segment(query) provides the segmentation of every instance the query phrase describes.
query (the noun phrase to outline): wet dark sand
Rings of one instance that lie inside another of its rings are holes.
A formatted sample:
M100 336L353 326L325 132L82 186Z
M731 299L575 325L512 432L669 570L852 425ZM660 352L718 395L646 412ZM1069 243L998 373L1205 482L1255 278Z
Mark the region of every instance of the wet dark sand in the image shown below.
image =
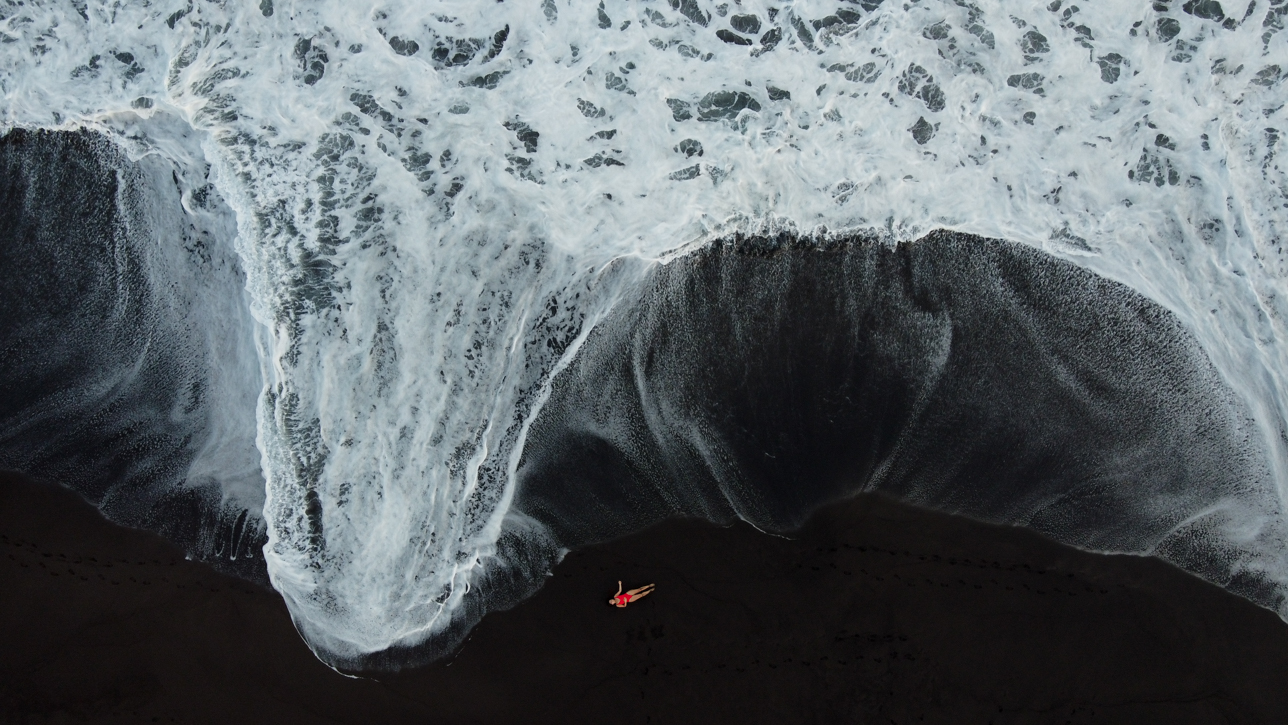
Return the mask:
M152 534L114 527L71 493L5 476L0 479L0 714L2 722L666 723L705 722L778 723L1288 723L1288 626L1273 614L1154 560L1085 555L1026 532L917 511L876 498L862 498L825 508L794 540L766 536L742 524L726 529L695 521L677 521L566 557L540 594L511 611L488 615L452 661L377 679L348 679L321 665L300 641L277 595L184 560L178 551ZM605 605L620 577L631 587L654 580L658 592L623 611Z

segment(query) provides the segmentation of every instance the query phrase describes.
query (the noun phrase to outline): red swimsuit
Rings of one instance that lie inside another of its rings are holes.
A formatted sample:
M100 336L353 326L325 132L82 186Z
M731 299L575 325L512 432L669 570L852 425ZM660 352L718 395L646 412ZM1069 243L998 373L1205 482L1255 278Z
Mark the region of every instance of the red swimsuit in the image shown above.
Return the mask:
M625 606L631 599L633 595L627 594L623 594L613 597L619 602L616 606Z

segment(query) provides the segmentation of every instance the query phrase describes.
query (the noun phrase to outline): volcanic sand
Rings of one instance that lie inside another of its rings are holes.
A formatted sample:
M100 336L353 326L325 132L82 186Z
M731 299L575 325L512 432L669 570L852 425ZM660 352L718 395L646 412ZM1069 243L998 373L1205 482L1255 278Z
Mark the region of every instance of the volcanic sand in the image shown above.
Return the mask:
M0 722L555 723L841 723L1288 723L1288 625L1271 613L1159 561L1143 557L1094 555L1058 545L1031 532L922 511L868 495L827 506L790 539L760 533L744 523L725 528L694 520L673 520L643 532L568 554L536 596L509 611L489 614L452 658L402 673L345 677L317 661L299 637L280 598L271 590L217 573L151 533L114 526L73 492L6 474L0 486ZM620 578L628 588L655 581L657 592L623 610L606 605Z

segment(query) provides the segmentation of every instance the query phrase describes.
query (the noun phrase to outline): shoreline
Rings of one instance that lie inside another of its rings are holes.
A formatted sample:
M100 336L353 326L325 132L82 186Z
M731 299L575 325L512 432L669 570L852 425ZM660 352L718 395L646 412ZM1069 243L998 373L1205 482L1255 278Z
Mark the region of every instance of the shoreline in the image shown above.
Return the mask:
M7 646L0 658L0 713L20 724L83 719L104 722L219 722L236 717L301 722L479 723L620 721L658 724L709 719L755 722L1268 722L1288 720L1288 626L1276 615L1154 558L1091 554L1064 547L1029 531L919 510L869 495L821 508L791 540L763 534L742 523L725 528L692 519L671 520L637 534L569 553L535 596L512 609L487 615L453 657L415 670L350 678L333 672L307 651L277 593L185 560L179 550L151 533L114 526L72 492L3 474L0 481L0 616ZM656 581L657 593L621 611L605 605L620 577L628 587Z

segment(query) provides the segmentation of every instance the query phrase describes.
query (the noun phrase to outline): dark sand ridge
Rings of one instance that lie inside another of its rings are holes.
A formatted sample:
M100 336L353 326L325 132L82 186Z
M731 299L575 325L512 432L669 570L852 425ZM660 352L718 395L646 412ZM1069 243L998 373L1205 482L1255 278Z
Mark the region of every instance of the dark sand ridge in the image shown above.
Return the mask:
M295 632L277 595L185 560L178 550L152 534L113 526L74 493L7 475L0 482L0 722L188 722L487 723L652 722L1235 723L1288 723L1288 627L1277 616L1154 559L1092 555L1062 547L1024 530L987 525L865 497L827 507L792 540L762 534L743 524L728 528L682 519L568 555L537 595L511 611L489 614L451 661L376 679L345 678L316 661ZM622 611L606 606L619 577L630 587L655 580L658 593Z

